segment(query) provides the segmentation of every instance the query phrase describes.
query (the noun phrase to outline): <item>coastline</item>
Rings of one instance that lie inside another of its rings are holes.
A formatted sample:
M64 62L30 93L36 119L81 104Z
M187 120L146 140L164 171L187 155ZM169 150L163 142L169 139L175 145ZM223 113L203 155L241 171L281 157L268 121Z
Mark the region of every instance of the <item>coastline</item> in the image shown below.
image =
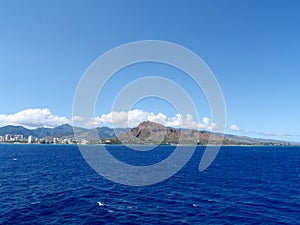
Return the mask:
M94 143L90 144L72 143L68 144L58 143L24 143L16 142L10 143L4 142L0 142L0 145L39 145L43 146L50 145L56 146L54 145L61 146L72 146L77 145L82 146L80 145L87 146L179 146L194 147L192 146L201 147L213 146L218 147L300 147L300 144L296 144L278 145L253 145L249 144L235 145L203 145L183 144L106 144Z

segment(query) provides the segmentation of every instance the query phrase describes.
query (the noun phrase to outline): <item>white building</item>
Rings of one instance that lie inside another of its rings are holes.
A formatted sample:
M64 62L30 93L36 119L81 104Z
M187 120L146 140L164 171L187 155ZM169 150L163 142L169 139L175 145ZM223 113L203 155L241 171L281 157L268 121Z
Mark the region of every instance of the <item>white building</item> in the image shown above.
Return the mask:
M5 136L5 140L6 142L10 141L11 138L9 134L6 134Z
M28 144L31 144L32 142L32 136L30 136L32 135L28 136Z

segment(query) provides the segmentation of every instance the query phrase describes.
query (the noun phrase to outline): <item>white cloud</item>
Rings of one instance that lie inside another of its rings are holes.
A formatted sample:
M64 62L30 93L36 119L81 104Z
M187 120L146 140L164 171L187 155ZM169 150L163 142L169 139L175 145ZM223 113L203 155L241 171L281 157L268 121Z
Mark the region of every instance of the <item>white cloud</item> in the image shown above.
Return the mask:
M72 120L75 122L82 121L86 120L83 118L85 117L77 116L73 116Z
M112 125L115 127L133 127L137 126L140 122L147 121L156 122L162 124L166 126L175 127L179 127L193 129L201 129L216 130L217 128L216 124L211 122L209 118L206 117L202 118L202 123L197 123L192 116L193 115L187 114L184 118L184 116L180 114L176 114L176 115L172 117L168 117L162 113L155 114L151 112L146 112L141 110L135 109L136 110L131 110L127 112L122 111L120 112L111 112L107 114L103 114L90 120L85 126L95 126Z
M234 131L239 131L239 133L250 137L263 138L273 138L278 139L278 137L282 138L283 139L287 137L295 137L300 136L300 135L296 134L292 134L277 132L279 133L273 132L263 132L252 130L244 130L239 127L238 126L233 124L233 125L230 126L230 129Z
M234 131L240 131L240 129L236 124L235 126L234 124L230 126L230 129Z
M18 125L23 126L28 128L47 127L55 127L63 124L70 123L70 119L69 121L66 117L60 117L51 113L49 109L45 108L43 109L28 109L18 112L14 114L4 115L6 114L0 114L0 126L11 125Z
M212 123L209 118L205 117L202 118L201 122L196 122L192 116L193 115L188 114L184 116L180 114L177 114L172 117L168 117L162 113L155 114L152 112L147 112L140 110L137 109L126 112L123 111L119 112L111 112L107 114L103 114L99 117L95 117L84 125L88 127L97 126L104 126L125 127L135 127L140 123L146 121L150 121L162 124L166 126L202 130L202 129L211 130L216 130L217 128L216 124ZM0 114L0 127L7 125L18 125L23 126L28 128L47 127L52 128L66 123L71 124L73 123L65 117L62 117L52 114L49 109L46 108L42 109L28 109L12 114L7 115L5 114ZM84 122L85 118L78 116L73 116L73 121Z

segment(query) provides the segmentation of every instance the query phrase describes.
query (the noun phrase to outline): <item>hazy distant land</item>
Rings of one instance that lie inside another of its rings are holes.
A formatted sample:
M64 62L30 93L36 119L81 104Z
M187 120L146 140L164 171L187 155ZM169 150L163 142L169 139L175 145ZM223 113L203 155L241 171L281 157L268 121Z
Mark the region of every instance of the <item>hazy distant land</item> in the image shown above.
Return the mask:
M5 126L0 128L0 142L5 143L31 143L64 144L130 144L145 144L149 145L154 144L169 144L204 145L210 144L223 145L272 145L277 146L298 145L298 143L266 139L260 139L234 135L215 133L207 131L200 131L189 129L179 129L171 127L167 127L157 123L146 121L133 128L121 128L97 127L95 133L95 129L90 129L78 127L74 127L76 130L76 137L74 137L74 131L72 126L68 124L63 125L53 128L39 128L31 130L20 126Z

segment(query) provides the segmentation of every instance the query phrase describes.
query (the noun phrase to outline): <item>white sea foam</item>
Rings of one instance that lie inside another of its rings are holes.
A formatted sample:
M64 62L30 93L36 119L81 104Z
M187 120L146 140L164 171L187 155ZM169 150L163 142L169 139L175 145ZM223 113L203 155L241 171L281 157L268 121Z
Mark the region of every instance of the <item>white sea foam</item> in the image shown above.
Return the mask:
M102 202L98 201L97 203L99 207L104 206L104 204Z

